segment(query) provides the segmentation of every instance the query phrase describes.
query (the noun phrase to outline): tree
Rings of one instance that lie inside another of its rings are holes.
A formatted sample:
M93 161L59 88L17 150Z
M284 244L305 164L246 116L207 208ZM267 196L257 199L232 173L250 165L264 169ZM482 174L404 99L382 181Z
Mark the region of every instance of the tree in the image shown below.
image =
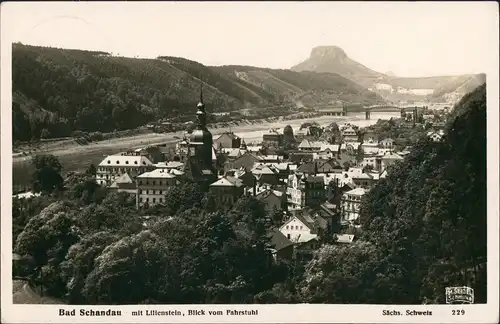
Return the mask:
M94 164L91 164L87 170L86 171L87 174L94 176L96 176L97 172L97 170Z
M300 129L308 128L310 127L319 126L319 124L315 122L304 122L306 123L302 123L300 127Z
M15 247L18 235L22 232L28 223L33 217L37 215L49 205L54 202L53 198L40 196L42 197L34 197L22 199L16 198L14 197L12 200L12 223L13 227L12 232L13 245Z
M120 206L108 204L95 204L95 203L87 206L78 213L78 220L82 229L86 233L93 233L98 231L107 230L114 231L119 230L123 226L132 220L132 216Z
M288 145L292 145L296 143L293 131L293 129L290 125L286 125L283 131L283 139L285 146Z
M126 237L106 247L103 251L95 260L95 265L85 280L82 294L87 303L98 304L136 304L147 299L157 300L158 287L164 284L164 276L168 276L167 261L165 254L167 247L162 245L162 239L150 231L146 230Z
M71 211L71 205L64 202L56 202L47 207L35 217L31 218L23 231L18 236L15 250L22 255L28 255L32 256L37 266L37 270L34 274L33 278L41 278L41 284L46 287L49 294L56 297L62 297L65 293L65 284L60 274L60 264L64 259L67 252L70 246L76 243L79 239ZM43 276L39 275L43 272Z
M213 194L209 193L207 193L204 198L202 202L202 204L203 210L209 213L215 212L217 211L217 207L216 198Z
M199 208L204 196L202 189L198 184L190 182L185 182L181 184L171 188L166 192L165 197L165 205L170 215L174 215L184 210L189 209L195 207Z
M356 162L358 163L362 161L363 161L364 156L364 152L362 147L363 146L359 145L355 152Z
M322 134L323 133L323 129L318 125L317 124L309 127L309 129L312 137L313 136L315 138L319 138Z
M58 159L53 155L37 155L32 158L32 163L35 169L35 170L32 176L32 188L34 192L51 193L57 190L61 190L63 186L63 179L61 175L62 166Z
M67 285L67 296L69 304L80 304L85 303L82 292L87 277L94 267L95 260L102 252L106 247L119 239L117 234L106 231L98 232L85 237L78 243L70 247L65 261L61 265L62 275Z
M244 223L234 224L221 213L213 213L206 216L195 228L195 234L196 240L193 247L195 264L199 264L198 273L201 281L206 283L203 287L206 302L219 303L251 303L255 293L269 289L275 284L277 280L283 279L281 270L275 267L268 249L268 242L265 235L253 236Z
M283 211L280 209L276 208L276 206L273 206L273 208L270 214L271 219L274 226L278 226L282 225L283 221Z
M334 133L340 132L340 129L337 123L333 122L327 127L331 130L329 131L332 131Z
M107 190L96 183L95 179L87 174L81 175L73 175L74 178L69 177L64 186L69 189L67 191L67 196L71 199L79 200L83 203L81 204L99 203L106 197Z
M254 237L258 237L263 235L271 223L271 219L267 215L263 203L254 197L252 196L243 196L237 201L233 207L232 211L228 215L233 223L234 225L242 221L251 232Z
M255 303L260 304L289 304L296 303L298 298L294 294L285 284L281 283L276 283L272 289L258 293L254 298Z
M396 285L403 280L400 269L389 264L384 259L383 253L375 245L364 242L356 242L347 246L338 246L326 245L321 248L307 266L303 281L300 287L300 293L303 301L311 303L340 303L363 304L381 303L381 299L385 303L399 303L407 300L405 291Z
M196 127L197 126L193 123L190 123L186 125L186 129L185 129L188 134L189 132L189 134L193 132Z

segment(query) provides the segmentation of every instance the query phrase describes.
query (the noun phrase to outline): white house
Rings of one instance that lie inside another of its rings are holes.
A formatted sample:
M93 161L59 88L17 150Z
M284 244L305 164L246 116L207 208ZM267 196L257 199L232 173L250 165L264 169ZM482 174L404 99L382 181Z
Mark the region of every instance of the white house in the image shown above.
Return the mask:
M380 157L380 167L379 171L383 171L389 166L399 161L402 161L404 158L400 155L392 152L388 152L381 156Z
M251 145L253 146L247 145L247 151L250 152L256 153L262 150L262 146L258 145Z
M295 174L291 174L288 178L287 192L288 202L293 206L299 208L304 205L305 195L303 191L304 181L299 175Z
M364 155L374 155L378 154L379 150L379 144L377 141L373 140L370 140L366 141L361 144L361 148L363 152Z
M141 174L136 178L137 188L136 203L138 208L143 206L146 204L151 207L157 204L161 204L165 202L165 195L168 189L177 184L177 177L166 169L156 169L153 171Z
M300 215L298 214L293 216L289 219L280 227L279 231L291 241L294 243L305 243L315 239L319 239L319 230L322 228L326 228L327 224L325 220L319 217L317 220L313 219L312 216L306 214Z
M438 130L440 131L431 131L427 133L427 136L433 140L433 141L437 142L441 141L443 136L444 136L444 131L442 130Z
M117 177L109 187L109 190L119 192L124 192L135 195L137 192L136 182L127 174L129 173L125 173L118 177Z
M351 127L344 128L341 132L343 139L346 142L356 142L359 140L358 135L355 129Z
M424 120L429 121L430 121L434 120L435 116L432 114L425 114L422 116Z
M342 212L342 216L343 220L348 221L353 221L359 218L359 209L361 202L362 197L366 194L366 190L362 188L358 188L345 192L342 198L341 204Z
M302 151L320 151L323 146L327 144L326 142L320 141L314 141L306 139L305 139L299 144L298 149Z
M394 146L394 140L391 138L386 138L379 142L379 147L381 148L388 149L392 149Z
M96 181L98 184L108 186L114 182L114 180L125 173L127 173L133 178L143 173L155 169L153 164L147 157L140 155L121 154L117 155L111 155L107 157L98 165L96 175Z

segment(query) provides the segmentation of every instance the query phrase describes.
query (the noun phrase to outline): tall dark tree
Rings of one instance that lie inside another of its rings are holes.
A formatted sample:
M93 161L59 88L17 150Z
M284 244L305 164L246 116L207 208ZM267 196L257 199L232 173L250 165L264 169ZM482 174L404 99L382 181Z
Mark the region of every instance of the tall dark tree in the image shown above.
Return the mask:
M295 139L293 129L290 125L288 125L284 127L283 132L283 139L286 145L287 144L293 144L295 143Z
M199 208L203 202L204 195L202 189L198 184L190 182L186 182L179 185L172 187L166 192L165 197L165 204L168 211L170 215L175 215L184 210L189 209L194 207Z
M87 170L86 169L86 173L92 176L96 176L97 172L97 169L94 164L91 164Z
M32 176L32 188L34 192L51 193L57 190L62 189L63 185L63 179L61 174L62 166L58 159L53 155L37 155L32 158L32 163L35 168L35 170Z

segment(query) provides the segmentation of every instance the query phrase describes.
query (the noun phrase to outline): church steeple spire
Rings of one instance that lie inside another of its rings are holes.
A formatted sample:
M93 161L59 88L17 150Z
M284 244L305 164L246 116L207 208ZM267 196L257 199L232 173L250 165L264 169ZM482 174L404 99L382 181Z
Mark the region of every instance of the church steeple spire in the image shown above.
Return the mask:
M213 154L214 156L213 140L212 135L207 128L207 114L205 110L205 105L203 101L203 84L200 80L200 95L196 113L196 128L191 134L189 143L191 156L187 162L191 168L191 175L185 174L194 181L200 181L205 184L209 184L215 182L217 179L217 172L214 167Z
M200 83L200 100L197 106L197 114L196 112L197 118L197 125L199 129L202 129L206 127L206 117L205 106L203 102L203 85L204 84Z
M200 83L200 103L203 104L203 85L204 84Z

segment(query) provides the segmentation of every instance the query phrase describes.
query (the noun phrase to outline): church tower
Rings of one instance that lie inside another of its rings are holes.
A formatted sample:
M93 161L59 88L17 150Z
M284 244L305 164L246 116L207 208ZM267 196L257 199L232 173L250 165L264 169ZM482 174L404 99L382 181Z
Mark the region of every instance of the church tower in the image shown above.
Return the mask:
M205 166L209 166L212 165L212 151L213 141L212 134L208 130L206 126L207 124L207 115L205 109L205 105L203 101L203 90L201 85L200 88L200 100L197 106L196 119L196 129L192 133L190 137L190 155L195 158L197 162Z
M213 158L213 142L212 135L207 128L207 115L205 110L205 106L203 102L203 89L200 87L200 101L197 106L196 119L196 127L191 134L189 141L189 152L183 170L185 174L186 178L201 184L204 190L208 190L208 186L217 180L217 172L213 165L212 156Z

